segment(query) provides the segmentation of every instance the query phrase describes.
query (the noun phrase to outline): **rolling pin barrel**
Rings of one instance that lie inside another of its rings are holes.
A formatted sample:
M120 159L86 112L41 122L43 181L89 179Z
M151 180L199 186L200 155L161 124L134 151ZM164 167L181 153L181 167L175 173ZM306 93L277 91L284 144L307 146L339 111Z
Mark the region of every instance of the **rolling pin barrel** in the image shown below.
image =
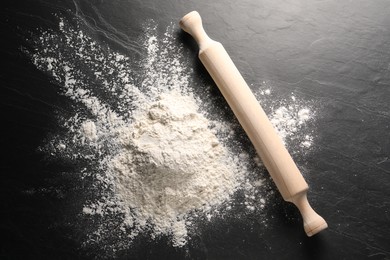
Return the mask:
M221 43L215 41L209 38L202 25L202 21L198 12L194 11L182 17L180 24L181 28L194 37L199 46L199 57L205 67L210 74L248 136L267 169L281 194L284 200L294 203L300 211L303 218L305 231L309 237L328 227L325 220L314 211L308 203L306 195L308 188L307 184L303 177L265 113Z

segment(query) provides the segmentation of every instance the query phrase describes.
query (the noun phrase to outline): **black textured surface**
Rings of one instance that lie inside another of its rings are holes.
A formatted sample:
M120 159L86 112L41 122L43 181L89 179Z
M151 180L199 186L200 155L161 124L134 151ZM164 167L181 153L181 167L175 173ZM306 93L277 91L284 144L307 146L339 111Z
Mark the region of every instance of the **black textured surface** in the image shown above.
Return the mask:
M0 259L73 259L99 255L79 250L79 245L70 226L56 224L62 215L69 215L69 195L65 192L63 200L47 192L44 196L30 196L24 191L39 188L62 186L64 191L73 184L72 176L62 176L60 169L71 166L61 163L57 166L49 165L36 150L46 135L57 128L53 109L70 109L66 98L57 94L49 78L35 68L21 50L21 46L28 47L29 32L54 28L57 22L55 15L77 16L97 26L96 37L108 43L114 49L130 53L129 41L139 35L142 22L150 17L162 25L176 22L189 11L198 10L202 16L206 30L213 39L222 42L248 83L271 81L276 92L282 96L293 92L308 100L314 101L317 107L315 150L305 158L306 179L311 187L309 197L313 206L328 221L329 229L312 238L305 237L296 208L282 202L278 194L271 198L277 202L267 207L268 227L263 227L255 214L245 219L232 218L214 224L201 226L201 235L194 237L187 249L170 248L163 239L152 243L141 239L135 249L123 253L122 258L143 259L390 259L390 101L390 2L385 0L369 1L252 1L161 1L17 1L5 2L0 12L1 42L0 100L1 126L0 144L2 148L1 166L1 214L0 227L3 240L0 253ZM189 36L179 33L177 38L193 51L194 61L200 74L206 73L196 59L196 47Z

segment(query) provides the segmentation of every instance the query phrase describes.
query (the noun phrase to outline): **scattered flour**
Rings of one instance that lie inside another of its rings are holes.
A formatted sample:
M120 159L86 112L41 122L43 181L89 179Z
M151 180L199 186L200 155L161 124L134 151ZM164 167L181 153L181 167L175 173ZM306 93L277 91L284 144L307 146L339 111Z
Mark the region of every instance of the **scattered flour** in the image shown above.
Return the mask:
M78 26L72 27L65 19L60 19L59 32L45 31L34 41L35 50L28 53L36 67L52 76L55 85L60 86L61 93L72 100L75 110L64 114L58 114L58 121L66 133L52 135L42 147L42 151L56 158L69 160L76 165L81 163L83 167L78 170L81 179L93 180L86 189L93 194L84 201L80 216L80 224L89 219L89 228L84 228L83 247L97 246L113 253L130 247L134 239L145 232L153 238L161 236L170 236L173 246L184 247L191 237L190 231L198 218L211 220L239 205L244 205L249 212L261 211L265 207L267 195L261 192L266 181L262 164L258 157L249 156L247 148L236 140L240 128L236 122L231 123L221 118L207 117L215 109L212 94L205 92L200 95L193 89L205 86L196 86L191 80L192 71L182 46L178 46L174 36L176 26L170 25L163 36L159 35L154 21L145 24L145 36L138 40L144 48L145 57L137 69L135 59L116 52L94 40ZM285 141L293 138L313 115L311 109L301 105L297 97L293 96L289 102L284 101L272 111L270 119ZM306 133L300 140L300 148L305 149L312 145L313 137ZM258 95L272 97L271 88L260 89ZM244 197L240 202L233 199L236 191L243 191Z
M299 146L303 148L309 148L312 146L313 136L302 131L306 123L311 120L314 116L314 112L308 104L303 105L292 93L291 98L292 102L288 100L284 100L276 105L271 105L272 111L269 115L269 119L286 145L286 141L293 139L299 138ZM264 105L261 101L265 101L264 103L268 102L262 97L267 95L266 99L273 98L271 88L266 88L265 90L261 90L258 96L260 102ZM267 82L263 82L263 86L267 86Z
M92 142L97 140L97 132L96 127L94 123L95 122L90 121L86 120L88 121L83 122L81 126L81 131L83 135L87 140Z

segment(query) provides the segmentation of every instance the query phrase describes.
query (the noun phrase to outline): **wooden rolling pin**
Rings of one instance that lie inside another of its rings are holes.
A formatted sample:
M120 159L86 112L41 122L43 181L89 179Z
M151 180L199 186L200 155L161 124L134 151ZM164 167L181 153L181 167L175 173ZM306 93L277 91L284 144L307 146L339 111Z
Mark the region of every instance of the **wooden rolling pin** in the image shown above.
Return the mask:
M248 86L221 43L215 41L209 38L203 29L201 17L198 12L194 11L184 16L180 21L180 27L185 31L194 37L199 46L199 58L210 74L253 144L285 201L293 202L298 208L303 218L305 232L309 237L328 227L326 221L312 209L307 199L307 194L308 186L303 177L265 113Z

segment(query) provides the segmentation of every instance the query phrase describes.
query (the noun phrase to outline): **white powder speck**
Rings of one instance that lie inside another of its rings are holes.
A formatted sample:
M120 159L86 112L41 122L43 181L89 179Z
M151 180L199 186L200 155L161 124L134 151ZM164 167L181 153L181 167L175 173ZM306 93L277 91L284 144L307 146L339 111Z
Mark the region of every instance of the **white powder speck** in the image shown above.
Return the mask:
M81 132L85 138L89 141L96 141L97 139L97 132L96 127L94 123L94 122L88 120L88 121L83 122L81 126Z
M306 108L302 108L304 109L300 109L298 112L298 117L300 122L302 122L302 123L310 118L310 110Z
M264 89L266 90L261 90L260 94L263 95L270 95L271 94L271 90L269 89Z
M57 147L58 149L62 149L62 150L66 149L66 145L62 143L59 143Z

